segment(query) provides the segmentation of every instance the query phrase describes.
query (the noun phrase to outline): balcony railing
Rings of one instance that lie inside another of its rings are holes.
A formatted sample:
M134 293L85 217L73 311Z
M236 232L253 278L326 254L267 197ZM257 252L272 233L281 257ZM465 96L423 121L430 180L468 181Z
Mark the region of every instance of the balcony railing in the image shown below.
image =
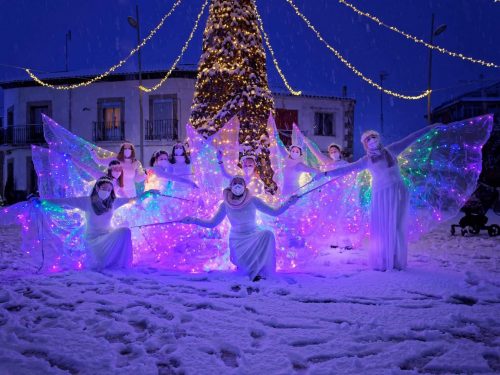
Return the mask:
M161 140L163 139L168 140L178 140L178 120L174 119L167 119L163 120L145 120L145 140Z
M40 144L45 143L44 135L43 130L43 125L39 124L30 124L28 125L24 125L8 126L0 129L0 144L5 144L19 146L23 146L33 144Z
M99 142L106 141L121 141L125 140L125 121L114 121L112 122L93 122L93 141Z

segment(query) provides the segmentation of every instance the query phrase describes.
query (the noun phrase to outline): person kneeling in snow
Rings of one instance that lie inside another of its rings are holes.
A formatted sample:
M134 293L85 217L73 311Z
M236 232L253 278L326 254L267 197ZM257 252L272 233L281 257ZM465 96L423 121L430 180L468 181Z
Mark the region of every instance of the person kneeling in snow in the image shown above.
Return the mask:
M297 201L298 197L294 194L282 205L278 208L270 207L257 197L252 196L246 186L245 179L239 175L231 179L230 186L223 191L224 199L213 218L206 220L190 217L186 217L180 221L186 224L193 224L209 228L214 228L227 216L231 224L229 239L230 258L232 263L236 265L239 270L249 276L251 280L256 281L275 272L276 263L275 254L275 237L272 231L260 229L256 223L256 210L272 216L278 216L284 212Z
M113 229L111 226L111 220L116 209L124 205L135 201L135 199L125 198L117 198L114 191L113 180L106 176L97 180L89 197L80 197L53 199L46 199L42 200L65 206L77 208L81 210L85 213L86 221L86 227L84 239L89 258L89 267L94 270L126 268L132 266L132 252L131 229L124 227ZM157 191L150 191L144 194L151 194Z

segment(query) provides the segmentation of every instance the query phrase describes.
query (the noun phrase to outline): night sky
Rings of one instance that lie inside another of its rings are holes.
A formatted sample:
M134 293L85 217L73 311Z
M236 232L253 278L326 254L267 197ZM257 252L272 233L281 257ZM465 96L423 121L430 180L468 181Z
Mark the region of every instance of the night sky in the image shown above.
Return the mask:
M30 67L39 72L63 71L65 67L64 47L66 30L73 31L69 49L69 69L101 72L125 56L136 45L136 33L127 23L127 15L135 15L135 1L119 0L48 0L42 1L20 0L0 0L0 81L26 77L24 72L6 65ZM293 87L309 94L341 95L342 85L348 86L348 95L357 100L355 115L356 138L355 145L359 155L359 134L368 128L380 129L380 92L364 82L337 60L305 25L285 0L257 0L265 26L282 68ZM413 95L427 88L428 49L402 37L358 15L334 0L294 0L297 5L329 42L366 75L378 82L380 70L390 73L385 83L388 89ZM401 29L424 39L429 40L431 16L435 12L435 27L445 23L448 28L434 41L447 49L500 64L500 34L498 24L500 13L500 3L493 0L390 0L368 1L351 0L354 5ZM484 86L500 80L500 71L434 53L433 88L433 107L457 95L479 87L482 76ZM203 0L185 0L156 36L143 50L144 70L170 67L192 28ZM384 95L385 140L390 142L425 124L426 100L406 101ZM174 0L140 0L141 33L143 38L171 7ZM182 61L181 65L195 67L200 56L202 35L207 12L198 31ZM271 89L283 91L284 87L268 56L268 71ZM135 70L137 61L133 57L121 71Z

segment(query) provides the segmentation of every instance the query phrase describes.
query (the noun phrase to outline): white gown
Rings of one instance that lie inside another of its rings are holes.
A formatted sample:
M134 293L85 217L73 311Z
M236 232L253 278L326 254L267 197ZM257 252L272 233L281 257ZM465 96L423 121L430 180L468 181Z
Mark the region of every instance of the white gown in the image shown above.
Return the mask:
M230 256L231 262L237 266L239 270L248 275L252 280L256 275L268 276L274 273L276 268L275 249L275 238L273 232L259 228L256 223L256 207L253 200L241 208L234 208L225 202L226 213L231 225L229 240Z
M396 157L395 164L390 168L385 160L374 163L368 162L368 169L372 176L372 195L370 229L371 234L370 243L369 263L372 268L377 270L398 269L405 269L407 265L408 227L409 193L402 179Z
M256 223L256 214L257 210L265 214L273 216L277 216L283 213L288 207L284 205L278 208L274 208L267 205L259 198L248 196L243 203L237 206L228 203L226 197L212 219L206 220L194 219L193 224L211 228L218 226L227 215L231 225L229 237L229 246L231 262L236 265L239 271L247 275L253 280L257 275L264 276L272 275L275 271L276 267L276 245L274 233L272 231L259 228Z
M318 171L305 165L302 161L298 160L289 159L286 160L283 170L283 183L282 196L288 196L297 193L301 186L305 185L310 178L305 178L307 173L314 173Z
M167 171L175 176L184 178L188 180L193 180L193 175L192 164L186 164L184 156L176 157L176 163L170 165ZM187 197L191 191L191 187L184 183L176 181L168 181L168 191L174 195L181 197Z
M117 198L114 203L113 208L104 214L97 215L92 207L91 201L90 197L78 197L74 198L57 199L48 201L64 205L78 208L85 212L86 224L84 239L89 259L89 267L94 270L126 268L130 267L132 263L132 251L131 232L129 228L121 227L114 230L111 226L111 221L115 209L129 202L128 198Z
M407 147L432 128L428 126L386 147L387 152L392 156L394 163L390 168L384 156L375 163L366 155L354 163L329 171L328 174L333 177L345 175L353 171L369 170L372 176L372 195L371 204L369 265L376 270L406 269L407 263L408 231L409 192L402 179L398 163L397 156L404 151Z
M134 198L137 194L135 183L144 181L146 177L142 169L142 164L137 160L131 163L126 161L122 162L121 165L123 169L123 181L124 185L122 189L123 195L128 198Z

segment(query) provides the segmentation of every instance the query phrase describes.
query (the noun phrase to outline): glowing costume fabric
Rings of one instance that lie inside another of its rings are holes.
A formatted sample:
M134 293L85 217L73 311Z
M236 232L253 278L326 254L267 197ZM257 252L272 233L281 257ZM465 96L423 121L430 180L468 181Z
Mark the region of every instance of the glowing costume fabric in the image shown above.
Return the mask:
M131 228L135 263L194 272L216 269L232 269L227 244L230 228L228 221L213 229L196 228L176 221L186 216L211 217L222 198L222 191L227 185L217 160L217 150L215 138L204 139L188 125L187 130L194 181L200 187L179 198L152 196L144 200L142 205L125 205L116 211L112 221L113 227L126 226ZM455 215L474 189L481 169L481 148L487 139L492 125L492 116L483 116L433 129L417 139L403 140L387 147L396 156L403 181L409 192L409 237L414 238L430 229L437 223ZM326 178L306 185L298 193L304 193L330 180L328 184L302 198L284 214L277 218L257 214L256 220L275 233L277 270L297 270L323 247L331 244L342 236L348 236L356 245L369 234L371 200L373 195L372 177L369 171L354 169L341 177ZM84 212L41 201L39 205L27 204L16 206L19 212L13 216L20 220L25 231L25 249L33 248L33 254L38 257L43 243L46 264L56 270L66 268L81 268L86 261L83 246ZM87 169L105 173L92 159L87 142L73 135L45 117L49 149L33 146L33 159L38 172L41 196L49 198L88 196L94 179ZM276 160L277 165L283 165L288 153L279 139L271 118L269 123L271 140L271 160ZM226 143L225 157L236 166L239 149ZM263 199L275 206L283 198L264 194ZM224 139L235 139L235 122L228 129ZM315 160L322 169L328 166L320 163L322 159L311 152L311 156L303 160ZM314 149L313 141L302 139L305 150ZM97 148L98 156L110 157L106 151ZM277 169L277 178L283 180L283 172ZM167 224L148 226L143 225L163 222ZM76 163L83 163L87 167L81 168ZM296 137L304 137L297 132Z

